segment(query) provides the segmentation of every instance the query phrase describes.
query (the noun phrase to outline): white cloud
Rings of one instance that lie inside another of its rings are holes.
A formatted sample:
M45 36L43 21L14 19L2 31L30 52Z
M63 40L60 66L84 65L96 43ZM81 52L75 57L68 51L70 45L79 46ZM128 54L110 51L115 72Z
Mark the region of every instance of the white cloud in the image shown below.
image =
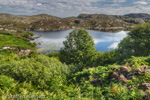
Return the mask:
M107 48L112 49L116 49L118 46L119 42L117 42L112 44Z
M135 5L148 5L148 2L142 1L138 1L133 3Z
M42 3L37 3L38 6L42 6Z

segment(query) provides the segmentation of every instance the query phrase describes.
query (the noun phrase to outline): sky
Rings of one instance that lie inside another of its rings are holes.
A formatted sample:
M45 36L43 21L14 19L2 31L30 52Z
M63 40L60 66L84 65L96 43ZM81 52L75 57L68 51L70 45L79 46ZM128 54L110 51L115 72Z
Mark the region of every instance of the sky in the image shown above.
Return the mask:
M118 15L122 15L130 13L149 13L150 15L150 0L0 0L0 13L8 13L18 15L30 15L43 14L48 14L59 17L66 17L77 16L82 13L93 14L101 14Z

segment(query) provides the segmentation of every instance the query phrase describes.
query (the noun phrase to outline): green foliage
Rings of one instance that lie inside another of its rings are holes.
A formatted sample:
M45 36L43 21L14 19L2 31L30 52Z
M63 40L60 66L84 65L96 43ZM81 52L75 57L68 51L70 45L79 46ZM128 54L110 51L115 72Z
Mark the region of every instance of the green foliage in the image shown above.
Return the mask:
M11 54L12 52L10 50L4 49L5 50L0 50L0 55L6 56Z
M4 75L0 75L0 88L6 90L11 88L15 86L15 83L14 79L13 79L9 77Z
M29 58L37 57L39 53L35 50L32 50L28 55Z
M59 59L60 55L60 53L58 52L52 52L46 55L50 57L54 57L58 59Z
M56 59L52 58L49 58L45 56L39 55L37 58L25 59L18 61L13 60L8 63L0 65L0 74L2 75L6 75L12 77L16 80L20 82L32 82L34 86L35 86L40 89L44 89L48 88L51 89L56 87L58 83L59 84L63 84L60 82L63 82L64 75L67 74L67 66L63 64ZM55 86L53 86L54 84L55 82Z
M6 35L12 35L12 33L4 31L0 31L0 35L3 35L1 34Z
M144 24L146 25L136 26L139 28L136 28L129 33L129 36L124 39L119 45L118 50L101 53L102 52L96 52L94 43L92 37L84 30L75 30L71 32L64 43L64 48L61 48L60 52L52 52L45 56L40 54L33 50L28 56L21 57L17 57L9 50L0 50L0 100L6 100L10 99L7 95L14 95L18 94L27 96L28 95L37 95L41 96L46 95L40 100L104 100L136 100L143 99L144 94L139 93L143 90L149 92L149 90L145 90L141 85L143 83L150 83L150 74L149 70L150 60L150 56L142 57L140 55L144 56L149 55L149 49L148 45L150 28L148 30L149 24ZM33 44L27 44L30 42L26 40L33 35L29 32L17 31L23 35L17 36L12 34L0 32L0 47L4 46L2 45L18 46L18 48L30 47L34 48L36 46ZM126 82L121 82L119 75L123 75L127 78ZM122 71L122 67L129 67L129 72ZM119 73L117 77L113 77L114 73L113 72ZM31 100L31 98L24 97L24 100ZM68 65L61 63L60 61L67 63ZM122 63L119 61L124 59L125 59ZM140 57L135 57L131 55L140 56ZM133 87L135 88L129 88L129 86ZM141 48L143 48L143 54ZM134 71L138 69L140 71ZM126 60L125 58L130 58Z
M127 36L124 40L123 39L119 45L117 52L120 58L122 59L126 58L130 58L132 56L146 56L150 55L150 45L149 47L150 39L150 23L145 23L147 24L138 25L132 30L130 30L132 31L128 33L128 38Z
M135 67L135 68L139 67L143 67L143 68L150 63L149 58L150 60L150 56L146 57L136 57L132 56L132 58L128 59L126 59L122 62L125 63L130 64L131 67Z
M34 47L33 46L31 42L30 44L30 42L25 39L27 38L21 38L20 36L16 36L12 35L13 36L9 35L2 35L4 36L0 36L0 47L7 46L5 45L11 46L20 47L21 48L25 48L29 47L30 48L36 48Z
M115 51L109 51L105 52L97 52L97 60L95 57L95 61L97 66L102 65L112 64L112 63L116 62L116 55Z
M87 31L83 30L75 30L68 34L70 35L66 37L67 40L63 42L64 46L65 47L61 48L60 53L60 60L67 63L68 64L72 64L70 63L76 64L80 64L84 66L89 66L93 64L94 58L96 53L95 49L95 45L93 40L91 36L89 35Z

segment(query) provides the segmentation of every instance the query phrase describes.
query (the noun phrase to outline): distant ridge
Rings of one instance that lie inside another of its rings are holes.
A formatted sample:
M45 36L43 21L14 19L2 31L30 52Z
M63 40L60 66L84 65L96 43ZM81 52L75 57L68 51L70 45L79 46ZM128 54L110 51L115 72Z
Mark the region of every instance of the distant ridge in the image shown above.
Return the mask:
M124 30L128 30L134 27L135 24L142 24L149 21L150 19L150 15L145 13L134 13L123 15L115 15L97 14L81 14L77 17L72 17L62 18L47 14L30 15L16 15L4 13L1 13L0 16L0 27L1 29L12 28L20 28L24 30L43 31L54 31L72 29L77 29L82 28L92 30L104 31L108 32L112 32Z
M144 13L132 13L124 15L125 16L132 18L150 18L150 14Z

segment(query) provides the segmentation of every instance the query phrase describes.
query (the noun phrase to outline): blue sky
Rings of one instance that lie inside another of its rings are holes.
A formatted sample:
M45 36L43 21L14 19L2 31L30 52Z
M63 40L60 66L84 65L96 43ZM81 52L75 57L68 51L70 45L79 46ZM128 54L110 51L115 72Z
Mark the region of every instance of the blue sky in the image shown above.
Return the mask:
M77 16L82 13L94 14L96 13L100 14L104 14L121 15L131 13L150 13L150 0L0 0L0 13L9 13L19 15L33 15L38 14L45 13L56 16L60 17L64 17Z

